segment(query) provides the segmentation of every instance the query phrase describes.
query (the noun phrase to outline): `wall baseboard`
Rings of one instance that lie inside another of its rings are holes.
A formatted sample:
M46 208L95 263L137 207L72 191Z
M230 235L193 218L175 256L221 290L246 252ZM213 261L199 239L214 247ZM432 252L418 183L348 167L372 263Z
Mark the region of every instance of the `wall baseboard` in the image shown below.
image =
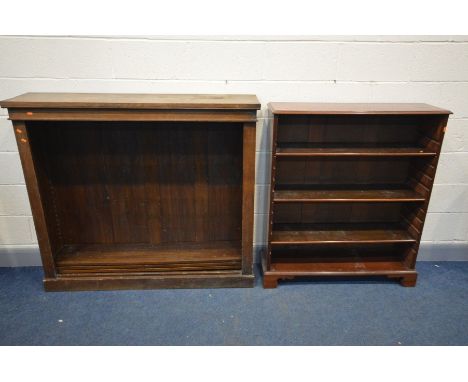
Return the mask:
M418 256L418 261L468 261L468 243L464 242L456 243L458 242L442 243L427 243L423 242L420 244L420 248Z
M0 246L0 267L11 267L34 266L42 266L40 255L39 248L36 246Z
M456 243L452 242L448 243L426 243L422 242L420 248L418 259L420 261L468 261L468 242ZM41 266L41 261L38 247L32 246L0 246L0 267L12 267L35 266ZM254 246L255 262L260 263L260 253L266 247L262 246Z

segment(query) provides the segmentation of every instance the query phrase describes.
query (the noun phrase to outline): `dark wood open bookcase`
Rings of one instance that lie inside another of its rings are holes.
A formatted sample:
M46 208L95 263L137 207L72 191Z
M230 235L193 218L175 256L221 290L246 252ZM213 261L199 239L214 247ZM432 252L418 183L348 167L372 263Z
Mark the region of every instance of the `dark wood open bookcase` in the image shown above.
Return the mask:
M302 103L270 103L269 108L273 116L272 171L268 247L262 258L265 288L275 288L278 280L306 276L385 276L398 279L405 286L414 286L417 278L415 264L449 111L423 104L324 104Z
M47 290L76 290L175 287L252 287L254 282L252 255L256 111L260 106L254 95L182 95L29 93L0 103L2 107L8 107L10 118L13 122L35 224L45 275L44 285Z

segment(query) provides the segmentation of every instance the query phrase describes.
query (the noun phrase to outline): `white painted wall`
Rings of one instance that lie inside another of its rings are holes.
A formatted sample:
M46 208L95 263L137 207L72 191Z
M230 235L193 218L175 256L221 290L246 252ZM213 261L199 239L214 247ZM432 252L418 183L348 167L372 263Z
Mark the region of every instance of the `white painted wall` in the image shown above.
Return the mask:
M271 101L364 102L424 102L452 110L445 142L423 237L424 244L468 244L468 36L406 36L392 37L329 36L325 37L178 37L111 37L0 37L0 100L31 91L175 93L252 93L257 95L262 104L258 122L255 221L255 245L263 245L265 241L271 139L269 122L265 117L266 104ZM38 246L16 146L6 109L0 109L0 248L11 254Z

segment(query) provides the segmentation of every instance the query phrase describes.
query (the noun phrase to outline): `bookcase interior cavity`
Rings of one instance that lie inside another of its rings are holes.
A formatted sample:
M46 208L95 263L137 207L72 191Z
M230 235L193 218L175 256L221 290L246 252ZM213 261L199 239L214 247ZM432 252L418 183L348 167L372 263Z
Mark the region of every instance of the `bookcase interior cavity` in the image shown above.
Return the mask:
M242 124L178 122L89 122L84 126L79 122L40 122L27 123L39 183L45 203L50 206L48 220L49 230L54 238L57 267L61 274L94 272L98 266L100 273L120 273L131 270L154 271L239 270L241 265L242 165Z
M343 114L341 105L334 114L333 104L320 112L315 104L311 110L295 111L290 106L282 110L282 104L269 104L274 116L274 137L272 159L272 187L270 207L269 242L263 261L265 287L275 287L278 280L299 276L351 275L379 275L399 278L404 286L414 285L416 280L415 262L447 119L448 112L434 107L435 114L429 114L416 106L412 112L398 110L398 105L388 112L381 110L382 105L368 105L369 112L355 114L352 107Z

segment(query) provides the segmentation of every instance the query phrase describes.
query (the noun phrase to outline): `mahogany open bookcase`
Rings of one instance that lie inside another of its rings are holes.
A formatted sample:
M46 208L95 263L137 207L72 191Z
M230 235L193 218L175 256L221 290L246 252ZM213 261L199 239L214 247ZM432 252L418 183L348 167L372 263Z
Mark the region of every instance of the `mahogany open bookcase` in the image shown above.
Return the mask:
M187 95L28 93L0 103L9 109L9 116L13 123L34 219L45 275L44 283L46 290L84 290L173 287L252 287L254 282L252 258L256 112L260 107L256 97L249 95Z
M268 246L262 257L265 288L275 288L278 280L306 276L384 276L397 279L405 286L414 286L417 278L415 264L444 134L450 111L424 104L325 104L303 103L270 103L269 108L273 116L273 144Z

